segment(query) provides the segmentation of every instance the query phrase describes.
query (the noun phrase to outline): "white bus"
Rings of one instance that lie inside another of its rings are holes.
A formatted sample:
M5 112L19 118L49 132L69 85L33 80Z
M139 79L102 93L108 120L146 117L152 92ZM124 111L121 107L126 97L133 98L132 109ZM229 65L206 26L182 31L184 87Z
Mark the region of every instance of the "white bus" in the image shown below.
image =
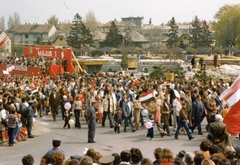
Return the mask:
M176 65L177 64L184 64L184 61L182 60L173 60L165 59L167 60L159 59L142 59L138 61L138 71L142 72L149 73L153 71L153 66L157 66L161 64L164 67L170 68Z

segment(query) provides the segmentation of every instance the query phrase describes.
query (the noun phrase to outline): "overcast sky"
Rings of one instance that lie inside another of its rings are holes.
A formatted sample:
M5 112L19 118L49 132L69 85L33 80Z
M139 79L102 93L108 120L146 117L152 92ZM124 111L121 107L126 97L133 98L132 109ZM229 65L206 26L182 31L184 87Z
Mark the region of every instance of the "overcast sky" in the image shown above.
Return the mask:
M189 22L193 20L193 16L197 15L200 20L214 20L214 15L220 8L226 4L235 4L240 3L240 0L0 0L0 17L3 16L5 17L5 26L7 26L9 15L11 15L15 12L19 13L21 21L21 23L37 23L42 24L46 22L52 15L56 15L60 22L68 21L72 21L76 13L79 13L85 19L86 13L90 10L94 13L98 21L104 23L116 19L120 22L122 17L130 17L128 16L138 17L136 16L144 17L144 23L147 24L152 17L152 24L156 25L160 25L162 23L167 23L174 15L176 22Z

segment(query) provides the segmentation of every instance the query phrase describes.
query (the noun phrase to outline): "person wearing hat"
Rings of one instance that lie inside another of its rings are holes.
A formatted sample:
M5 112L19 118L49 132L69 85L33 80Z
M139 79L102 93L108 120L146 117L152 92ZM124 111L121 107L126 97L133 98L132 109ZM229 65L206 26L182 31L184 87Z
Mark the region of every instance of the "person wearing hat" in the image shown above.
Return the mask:
M99 163L102 165L112 165L114 160L114 156L110 155L105 155L107 156L103 156L99 159Z
M54 155L55 152L61 152L65 160L65 152L58 147L61 145L61 139L57 138L53 138L55 139L52 139L52 142L53 148L46 153L45 156L46 154L53 155Z
M184 150L183 150L179 151L180 152L176 155L176 159L177 157L179 161L183 164L184 164L184 163L183 159L186 153Z
M95 135L96 123L96 113L97 101L96 102L95 100L91 102L91 106L88 108L86 120L88 125L88 143L95 143L94 139Z
M227 132L226 130L226 126L223 122L222 124L223 119L221 115L220 114L216 114L218 115L215 115L215 122L210 123L208 132L209 131L207 139L209 140L211 144L215 144L218 145L219 149L220 152L224 152L227 145L228 146L233 146L233 143L230 136Z

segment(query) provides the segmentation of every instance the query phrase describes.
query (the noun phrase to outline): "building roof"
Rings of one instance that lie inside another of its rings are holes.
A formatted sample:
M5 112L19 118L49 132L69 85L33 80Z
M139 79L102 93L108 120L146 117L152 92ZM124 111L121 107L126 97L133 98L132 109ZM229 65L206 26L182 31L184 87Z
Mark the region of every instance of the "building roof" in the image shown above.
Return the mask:
M23 25L16 25L11 27L8 31L8 33L48 33L54 25L47 24L43 25L33 24L27 24Z
M94 42L95 41L101 41L105 40L106 36L107 35L103 33L98 30L96 30L92 32Z
M54 34L47 39L46 39L41 42L51 42L51 43L55 41L59 36L61 36L66 39L67 39L67 37L69 34L69 30L57 30Z
M188 31L184 30L186 31L178 31L177 35L178 37L178 39L182 37L182 35L188 35L189 37L189 35ZM163 42L167 42L169 38L170 37L166 37L161 41Z
M115 23L117 27L136 27L138 26L133 23L129 21L120 22L115 19L116 20L113 20ZM110 21L102 25L104 27L105 26L106 27L110 27L112 22L113 21Z
M132 31L130 34L131 37L133 41L138 42L146 42L147 40L145 37L138 32L136 31Z
M240 49L238 49L234 47L225 47L224 50L226 51L230 51L236 53L240 52Z
M141 34L135 30L132 30L130 33L130 35L132 39L132 41L137 42L147 42L148 40ZM119 32L124 36L125 36L126 32Z

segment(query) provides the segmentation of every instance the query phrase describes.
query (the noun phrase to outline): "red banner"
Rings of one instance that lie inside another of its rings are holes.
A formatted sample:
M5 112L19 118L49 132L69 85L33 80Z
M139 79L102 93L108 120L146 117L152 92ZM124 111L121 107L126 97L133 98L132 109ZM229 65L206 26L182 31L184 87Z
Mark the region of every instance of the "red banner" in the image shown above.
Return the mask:
M64 59L65 57L66 61L66 68L65 72L73 73L77 73L76 72L72 64L72 52L71 48L54 47L50 46L25 46L24 49L24 55L27 57L38 57L38 56L42 57L46 57L51 60L55 58L56 60L61 59L62 63L64 63ZM64 64L63 65L62 65L64 69Z
M26 76L30 77L35 76L42 76L42 74L39 68L40 67L29 67L17 65L15 65L15 68L10 72L8 73L10 74L14 74ZM2 64L0 64L0 70L2 71L6 70L4 71L8 70L6 69L9 68L10 65ZM1 74L3 74L2 72Z

